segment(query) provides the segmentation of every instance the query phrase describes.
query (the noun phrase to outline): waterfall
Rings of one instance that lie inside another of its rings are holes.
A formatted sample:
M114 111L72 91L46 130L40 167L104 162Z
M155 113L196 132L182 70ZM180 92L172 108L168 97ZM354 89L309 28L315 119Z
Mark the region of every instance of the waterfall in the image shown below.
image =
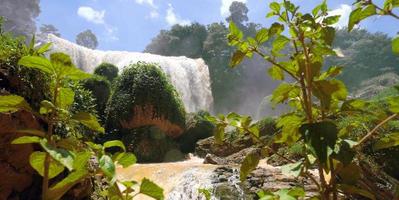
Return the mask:
M187 112L195 112L201 110L211 110L213 99L210 86L210 80L208 67L202 59L192 59L185 57L169 57L145 53L121 51L108 51L92 50L55 36L50 34L46 40L52 43L52 48L51 52L63 52L70 55L74 63L82 70L92 73L95 67L104 62L111 63L115 65L122 71L127 65L141 61L152 63L157 63L169 78L181 97Z

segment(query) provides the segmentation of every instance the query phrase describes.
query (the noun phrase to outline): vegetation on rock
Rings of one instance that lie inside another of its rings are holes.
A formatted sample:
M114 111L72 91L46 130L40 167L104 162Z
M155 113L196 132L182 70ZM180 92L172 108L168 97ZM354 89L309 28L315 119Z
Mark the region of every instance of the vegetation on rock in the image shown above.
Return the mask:
M95 100L96 109L99 116L102 116L100 120L104 120L104 116L107 103L111 94L111 84L105 77L94 75L89 78L81 81L82 86L87 90L91 92L92 95Z
M94 74L105 77L111 83L112 83L114 79L118 76L119 69L114 65L109 63L102 63L94 69Z

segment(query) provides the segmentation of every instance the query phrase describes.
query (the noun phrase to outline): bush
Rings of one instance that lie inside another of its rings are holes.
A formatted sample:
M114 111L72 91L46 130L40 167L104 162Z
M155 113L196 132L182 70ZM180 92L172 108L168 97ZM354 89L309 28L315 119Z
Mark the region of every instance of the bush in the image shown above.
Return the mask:
M38 108L41 101L49 98L49 93L48 76L38 70L22 67L17 64L20 58L24 56L31 55L34 51L33 47L26 46L25 42L25 38L21 37L15 38L9 33L4 33L0 31L0 94L3 93L10 93L24 97L34 109ZM0 29L1 31L1 23L0 25Z
M82 82L83 87L91 92L95 100L96 108L97 111L100 117L100 119L104 120L105 119L104 114L105 109L109 98L111 93L111 85L109 81L105 78L100 76L94 75L92 77L84 80Z
M130 129L148 125L153 125L157 126L165 132L176 136L180 135L185 125L185 113L184 106L179 95L165 75L157 65L143 62L136 63L138 64L133 64L126 68L118 78L114 84L114 90L107 107L106 114L106 127L107 131L119 130L124 128Z
M205 116L209 115L209 113L205 111L200 111L196 113L189 113L187 116L186 129L182 136L178 139L179 145L180 143L180 148L182 152L187 153L194 152L197 141L213 136L213 133L215 126L207 120L206 121Z
M257 122L257 123L259 127L259 135L262 136L271 136L275 134L276 134L277 131L275 119L274 119L270 117L265 117Z
M119 69L114 65L109 63L103 63L101 64L95 68L94 73L94 74L105 77L109 81L112 83L114 79L118 76Z

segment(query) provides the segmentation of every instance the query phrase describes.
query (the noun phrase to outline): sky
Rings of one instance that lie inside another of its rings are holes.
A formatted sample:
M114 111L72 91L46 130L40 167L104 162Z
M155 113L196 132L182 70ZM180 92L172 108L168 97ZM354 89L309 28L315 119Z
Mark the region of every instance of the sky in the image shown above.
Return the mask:
M215 22L225 22L225 18L229 15L229 7L234 0L41 0L40 5L41 9L41 13L37 20L37 25L46 24L51 24L58 28L63 38L74 41L77 34L87 29L91 29L97 36L99 41L99 45L98 49L105 50L142 51L162 29L169 29L172 25L177 24L186 25L194 22L198 22L202 24L209 24ZM373 32L383 32L393 36L399 31L399 20L395 20L388 17L375 17L365 21L360 24L360 28L364 28ZM247 4L249 11L249 21L259 23L265 26L270 25L272 19L266 19L265 16L269 9L268 5L271 0L237 0ZM328 0L331 14L336 15L340 14L342 16L340 21L337 26L341 27L347 24L350 12L352 8L351 4L355 0ZM293 0L293 2L301 6L305 11L309 11L313 7L321 2L321 0Z

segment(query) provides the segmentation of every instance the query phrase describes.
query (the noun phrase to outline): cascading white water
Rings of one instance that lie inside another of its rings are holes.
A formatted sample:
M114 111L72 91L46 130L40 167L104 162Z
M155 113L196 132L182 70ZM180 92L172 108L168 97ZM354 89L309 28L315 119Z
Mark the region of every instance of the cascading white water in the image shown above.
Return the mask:
M132 63L136 63L140 61L153 63L157 63L168 76L183 100L187 112L193 112L201 110L210 110L213 102L213 99L210 86L210 80L208 67L202 59L190 59L182 56L180 57L169 57L145 53L121 51L108 51L92 50L78 45L50 34L47 39L47 42L53 43L51 52L63 52L70 55L73 61L78 67L87 72L93 72L95 67L104 62L111 63L115 65L122 71L124 67L128 66Z

